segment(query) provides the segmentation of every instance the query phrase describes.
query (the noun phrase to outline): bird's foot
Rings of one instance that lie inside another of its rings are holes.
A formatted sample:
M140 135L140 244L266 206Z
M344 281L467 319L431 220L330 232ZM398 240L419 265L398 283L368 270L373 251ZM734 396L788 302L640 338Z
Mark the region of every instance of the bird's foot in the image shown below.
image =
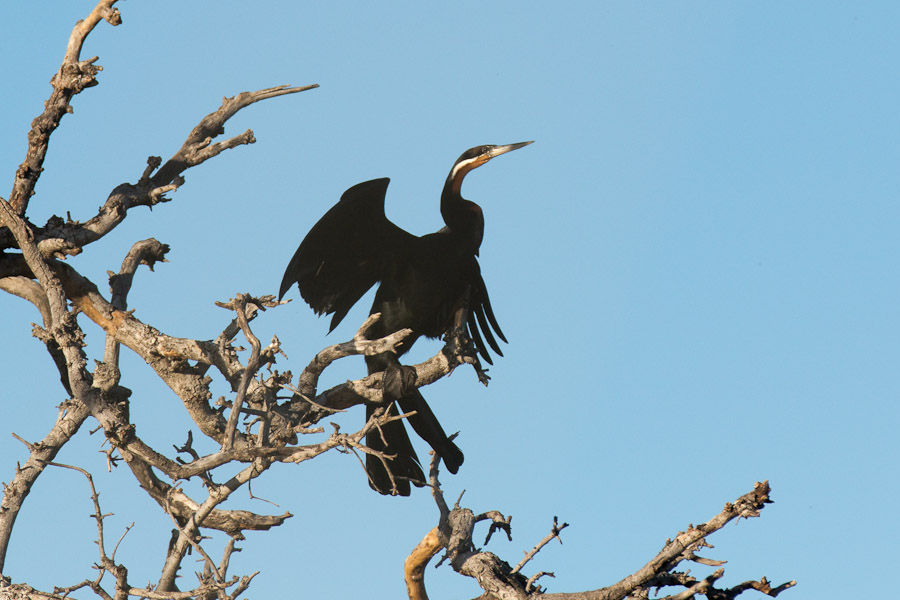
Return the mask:
M384 370L383 379L383 392L386 400L394 400L408 396L410 392L416 388L417 374L414 367L406 365L390 365Z
M487 370L482 367L475 344L468 336L462 333L452 331L447 334L445 346L442 350L448 358L451 364L471 364L475 370L479 380L483 384L487 386L490 378L487 374Z
M481 383L485 386L488 386L491 377L487 374L487 369L481 368L480 362L476 361L473 365L480 383Z
M445 339L444 354L454 363L461 364L477 360L477 349L474 343L465 333L451 330L446 334Z

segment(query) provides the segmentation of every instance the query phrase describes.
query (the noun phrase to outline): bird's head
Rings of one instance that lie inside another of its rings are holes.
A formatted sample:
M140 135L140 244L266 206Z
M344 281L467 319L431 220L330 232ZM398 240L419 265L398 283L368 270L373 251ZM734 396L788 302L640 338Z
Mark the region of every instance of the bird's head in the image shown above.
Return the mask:
M461 185L463 179L468 172L486 163L496 157L509 152L526 146L534 142L532 141L503 145L484 145L471 148L463 153L454 164L448 177L448 181L452 186L455 192L459 192Z

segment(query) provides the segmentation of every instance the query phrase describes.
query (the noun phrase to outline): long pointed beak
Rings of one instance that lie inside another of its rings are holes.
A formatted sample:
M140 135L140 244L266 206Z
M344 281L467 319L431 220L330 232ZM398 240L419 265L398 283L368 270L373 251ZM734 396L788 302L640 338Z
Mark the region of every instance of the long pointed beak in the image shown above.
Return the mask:
M533 143L533 141L528 141L524 142L505 145L493 146L488 153L488 158L491 159L498 156L521 148Z

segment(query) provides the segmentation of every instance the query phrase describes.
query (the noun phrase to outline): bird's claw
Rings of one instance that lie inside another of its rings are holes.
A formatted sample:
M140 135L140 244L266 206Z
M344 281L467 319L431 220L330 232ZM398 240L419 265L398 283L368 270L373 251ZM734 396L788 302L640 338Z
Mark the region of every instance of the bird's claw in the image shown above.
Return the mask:
M487 369L482 368L479 362L477 360L473 365L480 383L487 387L491 378L487 373Z
M472 340L466 334L450 331L446 337L446 341L444 349L446 354L451 360L460 364L469 362L473 359L477 361L477 350Z
M490 378L487 374L487 370L482 367L475 344L467 335L455 332L449 332L446 338L446 343L443 349L445 354L451 363L460 364L471 364L475 370L479 381L487 387Z
M410 392L416 388L417 374L414 367L406 365L390 365L384 371L382 385L385 398L389 400L394 400L408 396Z

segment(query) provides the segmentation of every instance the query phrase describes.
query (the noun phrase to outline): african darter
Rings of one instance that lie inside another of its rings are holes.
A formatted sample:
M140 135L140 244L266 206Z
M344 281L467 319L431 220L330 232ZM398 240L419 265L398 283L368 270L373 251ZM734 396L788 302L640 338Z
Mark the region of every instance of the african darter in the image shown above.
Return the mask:
M488 346L502 357L496 337L506 341L494 315L477 259L484 232L482 208L461 196L461 185L466 174L497 156L527 146L531 141L507 145L485 145L466 150L453 165L442 191L440 209L446 226L434 233L418 237L402 229L386 218L384 204L389 178L376 179L355 185L313 226L288 264L281 284L279 298L296 282L303 298L319 314L333 314L329 332L338 325L350 309L375 283L380 281L370 313L382 315L366 333L368 339L377 339L408 327L414 332L397 347L397 352L365 357L369 373L385 372L384 394L391 414L397 415L397 403L404 413L415 413L406 418L418 435L430 445L454 474L463 462L463 454L448 436L416 387L414 369L400 365L398 358L408 351L418 337L436 338L446 334L450 342L473 343L475 351L491 364ZM372 488L383 494L410 495L410 481L419 486L426 479L401 419L394 420L367 435L366 446L394 458L387 461L390 475L379 457L367 453L366 466ZM367 419L378 408L367 404Z

